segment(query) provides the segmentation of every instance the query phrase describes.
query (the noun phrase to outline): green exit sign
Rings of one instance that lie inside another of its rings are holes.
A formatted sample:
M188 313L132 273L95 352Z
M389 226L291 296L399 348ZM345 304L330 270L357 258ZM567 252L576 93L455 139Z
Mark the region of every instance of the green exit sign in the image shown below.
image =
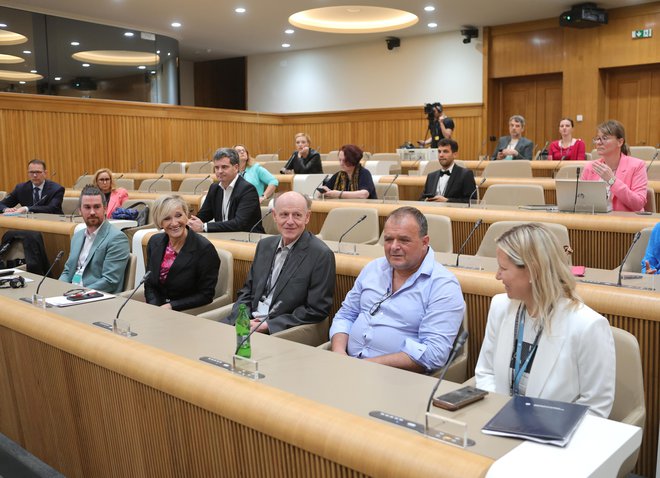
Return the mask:
M651 38L652 36L652 29L648 28L650 29L643 29L633 30L632 33L632 38L635 39Z

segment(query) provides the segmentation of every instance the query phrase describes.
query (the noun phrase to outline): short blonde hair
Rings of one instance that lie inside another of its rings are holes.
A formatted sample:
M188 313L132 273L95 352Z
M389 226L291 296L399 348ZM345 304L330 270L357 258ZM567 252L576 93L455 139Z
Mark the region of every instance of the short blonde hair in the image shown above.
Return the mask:
M185 200L180 195L165 195L160 197L154 202L153 209L153 221L158 229L162 229L161 222L177 208L181 208L187 218L189 215L189 207Z
M577 306L581 301L575 291L576 283L569 266L568 259L554 235L543 225L536 223L527 223L516 226L502 234L496 241L497 246L506 254L517 267L528 269L532 288L532 297L537 308L536 314L541 326L550 331L550 319L559 299L564 298L569 299L573 307Z
M116 188L116 184L114 176L111 170L107 168L101 168L96 171L93 177L93 185L97 187L98 187L98 177L103 173L107 173L110 177L111 181L111 191L114 191Z
M299 132L301 133L297 133L294 138L294 142L297 138L301 137L304 137L308 143L309 144L311 144L311 138L307 133Z

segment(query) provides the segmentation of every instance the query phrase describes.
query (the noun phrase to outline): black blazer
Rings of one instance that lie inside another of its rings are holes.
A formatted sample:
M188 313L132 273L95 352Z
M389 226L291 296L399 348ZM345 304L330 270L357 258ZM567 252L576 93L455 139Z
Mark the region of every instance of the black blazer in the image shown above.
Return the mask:
M228 214L228 220L222 222L222 207L224 192L218 182L211 185L203 205L196 216L202 221L207 223L207 232L236 232L240 231L249 232L261 219L261 212L259 198L256 188L242 177L238 175L229 201ZM264 233L264 227L260 224L251 232ZM210 222L213 218L216 222Z
M288 170L293 170L295 174L322 174L323 172L320 154L312 148L310 148L307 158L298 158L298 151L294 151L288 160L284 168Z
M473 193L476 187L473 171L469 169L461 167L455 164L448 181L444 196L451 202L457 202L468 203L470 197ZM440 176L440 171L434 171L427 176L421 200L429 196L435 196Z
M17 184L12 192L7 195L0 203L0 212L4 212L5 209L14 207L19 204L29 207L30 212L40 213L63 214L62 205L65 189L57 183L47 180L45 180L41 193L41 198L35 206L33 203L33 185L31 181Z
M164 284L160 283L159 274L166 247L169 239L166 233L160 233L150 237L147 248L147 263L146 270L152 273L145 282L145 296L147 303L159 306L169 302L173 310L185 310L208 304L213 300L219 272L220 260L214 246L204 237L188 229L188 235L184 245L172 265Z
M276 310L280 313L268 321L269 332L273 333L302 324L319 322L329 315L332 306L335 281L335 256L325 243L306 230L298 240L286 261L275 286L272 305L282 300L281 306ZM246 304L249 310L255 311L265 289L280 239L280 235L262 238L258 243L253 261L244 286L238 293L238 297L228 321L233 324L238 313L238 306L242 303Z

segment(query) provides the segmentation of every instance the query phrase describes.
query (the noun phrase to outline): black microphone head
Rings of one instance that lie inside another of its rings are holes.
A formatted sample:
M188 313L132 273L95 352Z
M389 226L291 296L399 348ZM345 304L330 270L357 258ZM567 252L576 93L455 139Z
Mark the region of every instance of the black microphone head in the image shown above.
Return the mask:
M55 262L59 261L62 257L64 255L64 251L62 250L60 250L57 255L55 259Z
M463 346L468 338L469 334L467 330L463 330L456 341L457 347L457 349Z
M367 217L366 213L365 215L364 215L360 218L358 222L364 221Z
M481 218L477 220L475 224L475 228L480 227L483 222L483 218L482 220Z
M147 280L151 274L151 270L147 271L146 271L142 278L141 282L143 282Z

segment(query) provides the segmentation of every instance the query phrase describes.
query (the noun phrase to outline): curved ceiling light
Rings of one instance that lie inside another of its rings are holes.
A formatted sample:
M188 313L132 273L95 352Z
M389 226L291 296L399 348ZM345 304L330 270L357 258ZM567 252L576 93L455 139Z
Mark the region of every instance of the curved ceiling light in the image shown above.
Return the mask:
M389 8L370 6L354 6L337 6L312 9L299 12L289 16L289 23L297 27L309 30L333 33L367 33L384 32L402 29L418 23L418 17L410 12Z
M6 54L0 54L0 64L14 64L23 63L25 60L22 58L17 56Z
M153 53L121 50L94 50L72 53L72 57L76 60L93 64L116 66L127 66L154 65L158 64L160 59L158 55Z
M28 41L27 37L21 34L6 30L0 30L0 45L6 45L4 46L12 45L16 45L24 43Z
M11 81L35 81L43 79L43 75L29 73L6 70L0 70L0 80Z

